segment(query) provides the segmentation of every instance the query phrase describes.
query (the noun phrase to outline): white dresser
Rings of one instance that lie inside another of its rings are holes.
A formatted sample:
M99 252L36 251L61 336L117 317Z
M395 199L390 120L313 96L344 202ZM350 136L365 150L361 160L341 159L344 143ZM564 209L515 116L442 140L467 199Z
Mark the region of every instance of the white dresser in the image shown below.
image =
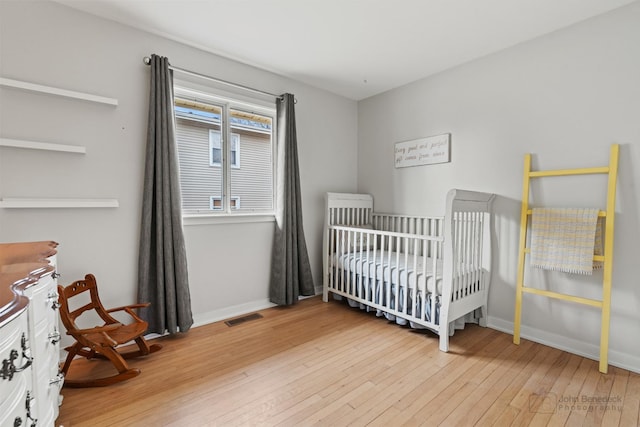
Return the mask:
M59 372L59 343L60 339L59 326L57 283L55 269L56 255L48 258L49 265L41 262L36 269L29 268L26 274L17 272L18 268L3 266L5 272L0 273L0 283L3 288L0 297L0 427L54 426L58 413L63 376ZM35 266L34 262L14 265Z
M34 412L30 410L33 394L32 361L28 339L28 298L17 296L12 302L11 314L7 312L5 316L0 315L0 426L30 426L34 420Z

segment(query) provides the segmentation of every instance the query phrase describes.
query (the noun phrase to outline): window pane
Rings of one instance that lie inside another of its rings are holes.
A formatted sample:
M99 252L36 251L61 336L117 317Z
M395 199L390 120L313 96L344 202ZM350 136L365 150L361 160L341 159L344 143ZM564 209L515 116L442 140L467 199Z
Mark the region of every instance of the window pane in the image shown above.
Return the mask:
M220 148L212 148L211 157L211 165L220 165L222 161L222 153Z
M215 155L210 142L211 134L218 135L218 146L219 142L222 109L218 106L176 99L176 137L178 149L183 213L188 214L208 212L222 209L222 198L224 181L221 166L211 166L211 161L217 156L219 163L221 159L221 150ZM218 201L212 202L212 197L216 197Z
M220 166L222 162L222 153L220 135L221 135L219 131L209 130L209 140L211 149L210 158L210 165L215 166Z
M240 167L240 135L233 132L231 140L231 154L230 163L232 167Z
M211 209L216 210L221 210L222 208L222 202L221 198L216 197L212 197L211 200Z
M239 167L231 168L230 180L231 188L231 197L242 201L236 207L239 212L273 211L273 152L272 129L272 118L267 116L237 109L230 109L231 118L232 138L231 164ZM234 150L234 146L235 135L239 135Z

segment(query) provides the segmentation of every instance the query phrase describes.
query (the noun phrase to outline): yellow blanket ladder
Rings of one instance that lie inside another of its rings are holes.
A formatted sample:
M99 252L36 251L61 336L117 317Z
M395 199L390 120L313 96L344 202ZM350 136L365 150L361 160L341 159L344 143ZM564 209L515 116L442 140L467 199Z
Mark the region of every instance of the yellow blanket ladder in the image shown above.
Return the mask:
M539 171L531 171L531 154L525 156L519 249L513 341L516 345L520 343L520 333L523 293L529 293L601 308L601 325L599 371L606 374L608 367L608 353L611 289L615 207L616 186L619 150L619 144L611 145L609 165L601 167ZM608 174L608 179L606 211L599 211L599 217L604 217L605 226L604 255L600 256L594 256L594 261L603 261L603 285L602 300L591 299L529 287L524 284L525 255L531 251L526 246L528 222L532 211L529 207L530 180L534 178L566 176L571 175L585 175L588 174Z

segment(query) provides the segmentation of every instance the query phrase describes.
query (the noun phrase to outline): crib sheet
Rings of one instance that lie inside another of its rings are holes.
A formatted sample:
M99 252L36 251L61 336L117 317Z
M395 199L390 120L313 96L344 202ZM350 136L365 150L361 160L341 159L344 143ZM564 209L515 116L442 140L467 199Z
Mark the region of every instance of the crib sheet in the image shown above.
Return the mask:
M427 284L427 292L442 296L442 259L435 260L436 272L434 279L433 269L434 263L432 257L415 257L404 253L388 252L381 253L377 250L375 256L373 251L358 251L346 253L333 253L332 258L332 266L349 272L360 274L364 277L389 282L395 286L399 282L401 287L406 287L408 282L410 288L416 289L416 279L420 290L424 289L425 280ZM454 267L454 280L460 283L457 288L466 289L478 282L483 270L465 264ZM425 270L424 265L425 261L427 265Z

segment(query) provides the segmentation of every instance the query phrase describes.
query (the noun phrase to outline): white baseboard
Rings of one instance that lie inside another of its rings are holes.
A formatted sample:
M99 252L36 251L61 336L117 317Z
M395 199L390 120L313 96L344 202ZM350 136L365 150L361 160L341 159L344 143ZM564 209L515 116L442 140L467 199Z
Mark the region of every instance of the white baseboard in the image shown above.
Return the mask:
M253 312L276 306L276 304L271 303L268 299L264 299L241 304L195 315L193 316L194 320L192 327L197 327L227 319L236 317ZM161 334L151 333L145 335L145 338L149 340L155 339L164 336ZM67 353L62 347L60 350L60 361L64 362L66 358ZM133 341L124 344L127 345L133 344ZM76 356L78 359L80 356Z
M264 298L263 300L257 300L233 306L210 311L205 313L195 314L193 317L194 321L192 328L198 327L251 313L257 311L273 307L277 305ZM145 338L150 339L154 339L163 336L163 335L155 333L145 335ZM310 297L301 296L300 299L305 299Z
M191 327L197 327L246 314L268 308L274 307L277 305L270 302L268 298L263 300L258 300L219 309L194 315L194 323Z
M599 360L599 346L587 343L564 336L541 330L524 325L521 325L521 329L520 336L525 339L585 357L597 361ZM608 362L610 365L625 369L633 372L640 373L640 357L633 355L609 349L608 356ZM499 318L488 316L488 327L513 335L514 323Z
M194 323L191 327L197 327L216 322L240 316L257 311L277 306L268 299L258 300L212 311L205 313L194 315ZM300 296L298 300L301 300L315 296L315 295L311 296Z

